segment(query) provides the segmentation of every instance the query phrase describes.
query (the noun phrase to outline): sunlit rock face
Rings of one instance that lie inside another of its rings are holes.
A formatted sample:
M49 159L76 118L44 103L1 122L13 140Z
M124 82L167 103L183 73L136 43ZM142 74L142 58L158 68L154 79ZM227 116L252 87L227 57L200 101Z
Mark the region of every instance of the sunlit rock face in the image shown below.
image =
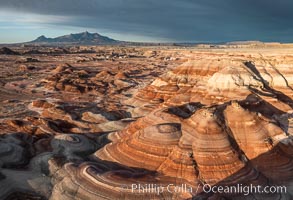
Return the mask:
M35 93L27 96L16 96L21 100L2 100L5 106L1 107L0 130L0 199L48 199L52 200L141 199L165 199L169 200L198 199L283 199L287 200L292 199L293 163L292 159L293 151L293 108L293 58L292 53L277 53L273 51L224 50L204 51L174 50L170 49L157 51L128 49L121 49L121 53L132 56L115 61L116 57L106 61L107 54L116 55L112 49L101 53L105 58L101 65L90 67L96 63L97 55L88 54L85 62L78 61L68 64L60 63L54 67L45 65L41 75L34 83L20 82L25 85L24 91L34 89ZM251 193L243 197L243 193L236 192L224 193L206 192L207 183L211 186L233 186L240 185L271 186L278 185L287 187L287 192L271 194ZM5 93L9 89L18 90L19 82L10 82L5 85ZM42 96L45 90L47 96Z

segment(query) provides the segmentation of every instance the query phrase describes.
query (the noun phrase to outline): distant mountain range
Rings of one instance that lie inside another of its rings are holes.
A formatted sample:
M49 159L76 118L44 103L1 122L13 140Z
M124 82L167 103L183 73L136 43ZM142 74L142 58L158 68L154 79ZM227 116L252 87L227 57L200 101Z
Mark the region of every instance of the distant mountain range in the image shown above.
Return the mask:
M115 40L105 36L103 36L97 33L90 33L86 31L86 32L79 33L66 35L54 38L48 38L43 35L32 41L26 43L33 44L90 44L94 45L101 44L113 44L120 43L120 41Z

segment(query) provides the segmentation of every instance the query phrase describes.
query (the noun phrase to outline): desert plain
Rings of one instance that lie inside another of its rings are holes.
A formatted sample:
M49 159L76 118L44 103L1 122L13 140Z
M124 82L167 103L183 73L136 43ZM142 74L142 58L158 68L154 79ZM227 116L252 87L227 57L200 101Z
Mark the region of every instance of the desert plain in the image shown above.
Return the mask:
M291 200L293 196L293 66L293 45L270 44L272 45L243 45L208 47L204 46L83 46L61 47L17 47L1 48L0 54L0 199L24 199L76 200L163 199L169 200L194 199L248 199ZM236 184L262 186L284 186L288 191L281 193L252 193L245 196L238 192L224 193L205 192L203 186L208 185L232 186ZM173 187L187 185L189 189L183 190L142 191L137 188L139 184L145 186Z

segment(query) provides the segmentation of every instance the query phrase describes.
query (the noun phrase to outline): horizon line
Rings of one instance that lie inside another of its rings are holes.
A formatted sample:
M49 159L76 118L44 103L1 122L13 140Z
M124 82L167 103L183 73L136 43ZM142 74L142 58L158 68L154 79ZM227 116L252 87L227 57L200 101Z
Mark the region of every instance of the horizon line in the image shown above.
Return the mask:
M97 34L104 37L107 37L114 40L118 42L132 43L136 43L155 44L221 44L237 42L241 43L247 43L251 42L251 43L255 42L254 43L260 42L258 43L269 43L288 44L293 44L293 42L282 42L278 41L260 40L256 39L252 40L236 40L208 41L127 41L115 39L106 35L98 33L99 32L90 32L86 30L84 31L75 33L71 33L73 32L67 34L61 35L54 37L48 37L44 34L43 34L32 40L31 41L17 42L0 43L0 45L18 45L32 42L38 38L43 36L47 39L56 39L56 38L68 35L73 35L85 33L93 34ZM52 44L59 44L57 43L63 44L67 42L52 42Z

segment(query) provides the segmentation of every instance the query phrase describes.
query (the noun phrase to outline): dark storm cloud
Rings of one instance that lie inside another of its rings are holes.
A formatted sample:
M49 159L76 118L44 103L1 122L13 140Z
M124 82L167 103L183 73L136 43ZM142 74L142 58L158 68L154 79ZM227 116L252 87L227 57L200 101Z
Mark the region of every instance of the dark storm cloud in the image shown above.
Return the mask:
M167 38L174 41L213 41L246 40L281 41L293 41L293 22L293 0L184 0L62 0L0 0L0 10L8 10L21 11L33 13L51 15L74 16L74 20L67 22L67 25L91 28L106 29L118 33L128 33L157 38Z

